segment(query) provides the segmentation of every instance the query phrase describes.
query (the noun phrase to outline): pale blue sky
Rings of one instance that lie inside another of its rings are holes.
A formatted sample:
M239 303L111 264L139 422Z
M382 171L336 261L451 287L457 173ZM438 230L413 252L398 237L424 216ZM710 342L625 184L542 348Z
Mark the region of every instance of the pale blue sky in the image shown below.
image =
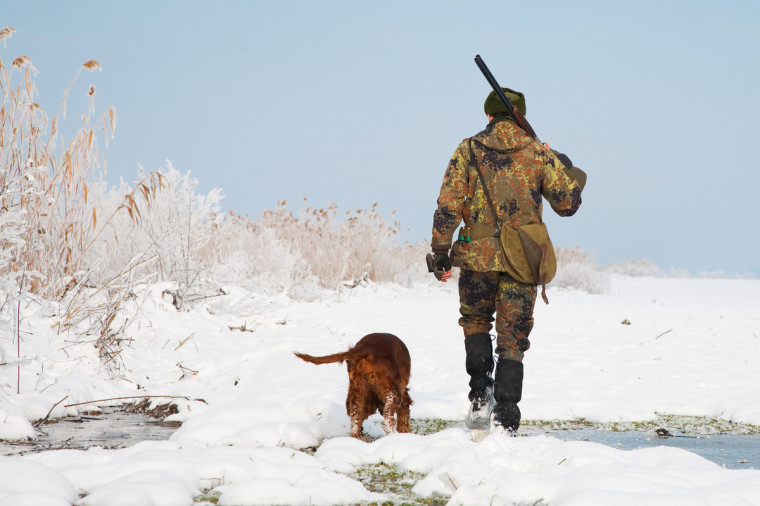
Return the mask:
M4 63L26 53L38 70L39 102L51 113L80 64L89 59L101 61L103 72L82 74L71 95L68 121L76 121L90 83L96 87L98 112L113 104L117 111L117 133L106 151L110 181L135 178L139 164L152 171L167 161L198 179L200 192L223 188L225 209L255 217L286 198L296 211L306 196L313 207L335 202L343 209L371 206L376 201L385 215L395 208L409 240L428 239L443 171L458 142L484 128L483 101L490 88L472 60L480 53L500 83L526 93L528 118L540 137L568 155L590 175L583 206L575 217L563 220L545 212L555 244L580 247L594 254L600 264L648 258L664 269L760 274L759 231L760 164L758 160L760 99L760 2L752 0L603 2L302 1L128 1L0 1L0 24L18 30L0 51Z

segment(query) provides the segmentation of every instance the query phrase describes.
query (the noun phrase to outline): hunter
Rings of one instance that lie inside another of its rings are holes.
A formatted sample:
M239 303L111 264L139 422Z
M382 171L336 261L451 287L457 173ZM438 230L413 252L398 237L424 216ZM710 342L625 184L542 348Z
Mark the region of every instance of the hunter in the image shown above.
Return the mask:
M539 283L545 286L544 261L525 258L534 249L542 259L549 258L557 263L547 234L543 245L539 238L535 249L523 244L513 251L505 249L501 231L510 232L513 242L524 239L531 225L545 228L542 219L542 197L559 216L572 216L581 204L581 194L586 178L585 173L571 164L568 158L528 135L515 122L504 103L493 90L485 100L484 109L489 121L485 129L460 143L450 160L443 179L432 229L432 262L438 279L445 282L450 278L452 265L459 268L460 325L463 329L466 355L465 368L470 377L468 399L472 401L465 421L470 429L501 429L515 435L522 416L517 405L521 399L523 379L523 356L530 346L529 336L534 324L533 314ZM511 104L525 116L526 107L524 94L502 87ZM533 275L524 276L515 268L528 261ZM496 363L490 333L495 319L496 329ZM461 222L463 226L452 246L452 236Z

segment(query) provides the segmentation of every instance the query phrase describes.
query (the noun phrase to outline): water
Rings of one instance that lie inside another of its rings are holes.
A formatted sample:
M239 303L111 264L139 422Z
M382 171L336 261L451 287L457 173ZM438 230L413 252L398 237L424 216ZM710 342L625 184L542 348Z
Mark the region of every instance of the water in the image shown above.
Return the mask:
M739 435L735 434L703 435L681 435L659 436L651 432L635 431L616 432L585 428L559 430L541 429L540 432L566 441L590 441L625 450L629 450L659 446L670 446L680 448L697 454L722 466L731 469L760 469L760 434Z
M85 449L96 446L109 449L124 448L146 440L167 440L179 426L179 422L166 422L158 421L144 414L126 411L122 408L114 407L112 408L103 408L101 413L62 419L54 423L44 424L38 428L38 437L31 441L13 442L0 441L0 455L20 455L48 450L69 449Z
M162 422L141 413L127 412L121 407L104 408L100 413L63 419L40 427L38 437L31 441L17 442L0 442L0 455L19 455L47 450L68 449L85 449L96 446L109 449L124 448L145 440L166 440L181 425L177 422ZM691 434L674 430L672 434L663 429L658 429L666 436L658 436L656 431L629 430L618 432L581 426L572 428L526 427L525 436L544 434L568 441L590 441L625 450L662 446L671 446L690 451L729 469L760 469L760 434Z

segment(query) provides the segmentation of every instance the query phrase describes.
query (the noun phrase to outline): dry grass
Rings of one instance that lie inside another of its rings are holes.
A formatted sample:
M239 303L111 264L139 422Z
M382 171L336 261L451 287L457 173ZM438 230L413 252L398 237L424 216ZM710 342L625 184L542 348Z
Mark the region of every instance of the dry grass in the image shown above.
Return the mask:
M111 107L99 118L94 115L94 88L88 87L89 106L71 140L66 142L58 127L65 109L66 100L82 70L100 70L100 64L94 60L87 61L79 68L66 91L57 113L50 119L35 100L37 89L34 78L37 72L28 56L14 58L9 68L0 59L0 87L4 96L0 113L0 210L12 219L13 230L5 230L0 239L0 245L6 252L6 261L0 264L0 277L24 272L30 280L30 291L55 300L85 280L88 269L84 263L85 255L111 220L99 220L94 204L89 199L88 185L92 180L95 169L106 163L98 148L98 141L114 136L115 112ZM121 207L137 222L140 211L134 196L130 194ZM138 188L145 203L149 203L159 187L153 182ZM7 27L0 31L0 38L7 39L15 30Z
M268 211L252 225L252 232L257 233L263 229L270 229L287 248L304 260L307 272L319 279L320 286L334 289L345 283L357 283L363 280L384 281L393 281L395 275L408 266L406 254L408 247L397 242L401 227L399 222L394 220L395 211L391 213L391 220L386 220L378 210L378 202L369 209L359 209L345 212L344 217L339 216L337 205L331 204L326 208L307 208L296 216L286 208L287 202L279 202L275 211Z
M296 214L287 208L287 202L281 201L274 210L267 210L256 221L232 213L215 222L208 232L213 236L198 252L202 263L209 266L209 275L218 281L244 285L249 284L265 290L286 290L307 285L319 288L338 290L370 281L396 281L415 263L423 267L424 253L420 245L399 244L400 224L393 219L395 212L388 220L380 213L377 204L368 209L357 209L341 213L335 203L323 208L307 207Z

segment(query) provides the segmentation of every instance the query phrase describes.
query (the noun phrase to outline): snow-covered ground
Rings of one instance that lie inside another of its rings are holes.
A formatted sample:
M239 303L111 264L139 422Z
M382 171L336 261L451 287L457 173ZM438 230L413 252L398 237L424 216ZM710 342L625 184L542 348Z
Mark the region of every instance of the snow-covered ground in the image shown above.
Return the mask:
M476 443L461 426L428 435L404 434L382 435L379 414L365 423L365 431L377 439L370 443L348 438L349 423L344 407L347 384L345 365L311 365L293 357L293 350L318 355L344 350L369 332L392 332L404 340L412 354L412 418L462 419L467 409L467 380L455 285L424 282L411 288L388 284L371 284L301 302L285 295L263 295L225 286L226 295L210 298L189 312L177 312L157 285L138 292L122 316L128 319L125 335L133 339L108 365L98 358L92 338L55 332L54 307L36 303L22 306L20 359L9 320L0 322L0 439L34 437L32 422L46 416L59 417L93 409L93 405L65 406L105 398L152 395L175 396L182 427L167 441L147 441L125 449L62 450L0 458L0 504L187 505L204 492L217 495L221 504L329 504L385 501L390 497L371 492L349 475L362 466L381 463L422 474L412 491L422 497L450 498L451 504L637 505L760 504L760 469L728 470L687 451L666 447L626 451L587 442L566 442L544 435L511 438L495 433ZM522 413L525 420L645 421L662 414L705 416L760 426L760 280L612 276L611 288L603 295L550 287L550 305L537 304L531 350L527 353ZM171 400L155 398L155 405Z

